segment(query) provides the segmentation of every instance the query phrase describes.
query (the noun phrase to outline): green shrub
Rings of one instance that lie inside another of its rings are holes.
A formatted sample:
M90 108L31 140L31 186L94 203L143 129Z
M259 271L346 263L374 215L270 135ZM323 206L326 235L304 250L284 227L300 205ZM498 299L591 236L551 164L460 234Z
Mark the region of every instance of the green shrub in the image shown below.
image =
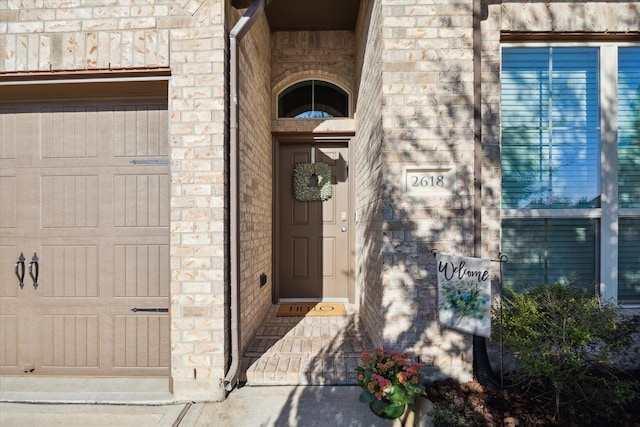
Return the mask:
M520 366L518 371L511 373L511 379L518 385L535 394L537 399L542 399L555 405L557 417L589 419L593 422L595 416L610 419L627 404L635 399L638 393L638 383L624 377L619 364L633 343L633 333L640 331L640 316L623 316L619 307L603 302L597 297L572 286L558 283L553 285L539 285L519 294L508 289L503 296L502 306L494 310L494 341L502 341L504 348L512 350Z

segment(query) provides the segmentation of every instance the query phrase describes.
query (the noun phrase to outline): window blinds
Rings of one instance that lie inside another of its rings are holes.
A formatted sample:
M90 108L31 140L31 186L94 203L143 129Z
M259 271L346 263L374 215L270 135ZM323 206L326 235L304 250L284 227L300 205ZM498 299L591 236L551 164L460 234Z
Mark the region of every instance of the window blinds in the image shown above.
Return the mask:
M600 130L598 88L598 48L504 48L502 59L502 190L502 207L507 209L599 207L599 170Z
M597 245L596 233L598 221L594 219L503 219L502 224L503 242L501 251L509 257L509 261L503 265L503 284L510 286L515 290L521 290L529 286L562 282L571 283L582 288L595 291L595 285L598 274L596 269Z
M621 208L640 208L640 47L620 47L618 53L618 159L619 199Z
M640 294L640 219L636 218L620 218L619 223L619 237L618 246L619 250L618 269L619 273L618 284L618 298L620 303L629 302L638 302L638 297Z

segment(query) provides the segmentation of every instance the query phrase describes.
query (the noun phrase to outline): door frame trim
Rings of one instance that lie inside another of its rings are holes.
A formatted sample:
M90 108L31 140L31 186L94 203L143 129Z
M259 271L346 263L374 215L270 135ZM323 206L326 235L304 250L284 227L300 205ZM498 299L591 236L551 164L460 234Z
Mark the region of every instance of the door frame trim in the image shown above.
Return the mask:
M279 206L279 199L280 195L277 183L280 176L280 146L288 144L306 144L310 146L316 143L330 143L343 144L348 148L349 160L347 167L347 171L356 169L348 167L353 163L353 140L354 136L352 132L337 132L335 133L318 135L310 133L279 135L273 134L272 138L273 142L272 147L273 152L272 195L272 270L273 274L272 289L272 303L277 304L283 301L279 295L279 261L280 244L279 221L280 217ZM348 302L341 298L341 302L355 303L355 227L355 180L349 174L348 195L350 202L351 218L349 218L348 239L350 248L348 281L347 288ZM326 302L335 302L336 298L321 299Z

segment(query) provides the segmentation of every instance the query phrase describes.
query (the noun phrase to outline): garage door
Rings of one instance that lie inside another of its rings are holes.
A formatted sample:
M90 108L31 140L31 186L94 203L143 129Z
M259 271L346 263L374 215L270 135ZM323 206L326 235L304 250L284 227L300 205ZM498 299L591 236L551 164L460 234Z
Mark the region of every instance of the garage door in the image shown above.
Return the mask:
M0 105L0 373L7 375L82 375L97 376L168 375L170 344L168 312L169 262L168 245L169 204L168 121L166 100L123 99L107 100L43 101Z

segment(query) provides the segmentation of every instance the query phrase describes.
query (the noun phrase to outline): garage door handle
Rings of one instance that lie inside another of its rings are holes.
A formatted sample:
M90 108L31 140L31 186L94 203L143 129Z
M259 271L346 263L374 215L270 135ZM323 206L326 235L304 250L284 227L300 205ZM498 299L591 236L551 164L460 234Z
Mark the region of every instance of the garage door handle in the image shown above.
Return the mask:
M137 308L135 307L130 310L133 312L168 312L168 308Z
M39 273L39 264L38 262L39 260L36 253L34 253L34 254L28 268L29 274L33 281L34 290L38 288L38 282L37 284ZM35 264L35 276L33 273L33 267Z
M15 273L19 281L19 285L22 290L24 286L25 266L25 262L24 264L25 259L23 254L22 252L18 260L15 265Z

